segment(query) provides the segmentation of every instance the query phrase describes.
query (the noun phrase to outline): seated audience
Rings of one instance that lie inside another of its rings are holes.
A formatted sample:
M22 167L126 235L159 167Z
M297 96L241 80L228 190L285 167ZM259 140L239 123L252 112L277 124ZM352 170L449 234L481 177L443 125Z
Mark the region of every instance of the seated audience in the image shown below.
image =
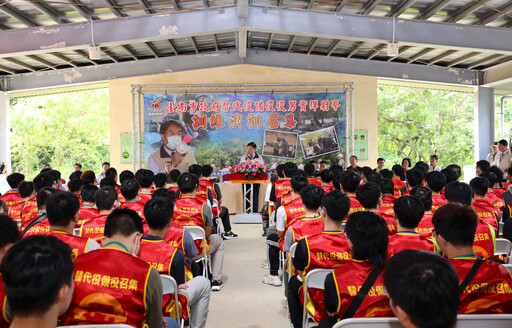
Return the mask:
M379 211L379 207L382 201L382 195L379 187L376 183L372 182L368 182L365 184L360 186L357 191L356 194L357 199L362 206L364 207L365 211L369 211L375 213L383 218L387 223L390 235L397 233L397 228L394 220L392 216Z
M94 217L98 216L99 213L97 208L95 206L95 194L100 189L96 186L91 185L83 186L83 187L80 193L82 201L82 205L79 212L79 220L77 226L77 228L81 227L83 223L89 220Z
M0 215L0 264L6 253L14 244L18 239L18 228L16 223L4 213ZM4 284L2 279L2 275L0 273L0 327L5 328L9 327L11 323L12 319L12 314L9 306L6 301L6 294Z
M20 226L20 238L27 237L34 234L39 234L44 233L50 231L50 225L46 213L46 202L50 197L58 192L56 189L48 187L40 189L37 195L37 206L38 210L36 218L32 220L25 226Z
M0 196L0 200L4 201L9 209L14 206L22 202L22 198L18 191L18 185L26 178L23 174L14 172L8 175L6 179L8 184L11 189L6 192Z
M117 193L114 188L108 186L98 190L95 194L95 203L98 210L98 215L91 218L87 221L83 223L80 229L80 237L91 238L101 243L102 239L104 239L104 234L105 224L107 217L114 209L119 208L119 199L118 201Z
M474 241L477 237L478 217L473 209L466 205L450 203L437 210L432 219L435 229L434 238L444 254L449 260L458 274L460 283L459 289L460 301L458 314L466 314L505 313L512 313L512 276L504 266L491 260L478 257L475 252Z
M473 192L473 200L472 205L473 209L477 212L478 217L482 219L493 227L496 233L498 232L498 225L500 212L499 209L486 200L485 197L488 191L489 185L489 181L481 175L480 177L475 177L469 182Z
M35 192L33 182L29 181L23 181L19 183L19 184L17 189L21 198L21 202L17 203L17 204L10 207L8 211L10 217L14 219L20 219L24 204L31 199L35 197Z
M446 328L451 328L455 327L459 302L459 282L457 274L448 260L438 255L423 251L415 250L404 250L387 261L383 277L385 287L390 299L390 306L396 316L405 328L429 328L433 327Z
M361 177L356 171L352 170L347 170L343 172L341 179L341 191L347 194L350 200L350 206L349 215L355 212L362 211L365 209L360 203L356 197L356 192L359 186L361 181Z
M378 184L380 189L381 189L382 195L382 203L380 207L379 208L380 211L386 214L393 215L393 210L394 202L395 204L397 198L394 195L394 185L392 180L390 179L385 178L380 180Z
M123 323L136 327L160 328L163 322L162 311L162 303L163 297L161 279L157 271L145 262L136 258L143 232L142 220L135 211L115 209L106 219L104 231L105 239L104 248L92 251L78 256L75 261L75 271L73 279L75 288L69 309L61 318L61 325L65 325ZM117 196L114 188L104 187L109 189Z
M446 203L445 197L441 193L446 184L446 177L442 173L437 171L434 171L427 174L425 179L426 183L426 187L428 187L432 192L432 213L434 213L438 208Z

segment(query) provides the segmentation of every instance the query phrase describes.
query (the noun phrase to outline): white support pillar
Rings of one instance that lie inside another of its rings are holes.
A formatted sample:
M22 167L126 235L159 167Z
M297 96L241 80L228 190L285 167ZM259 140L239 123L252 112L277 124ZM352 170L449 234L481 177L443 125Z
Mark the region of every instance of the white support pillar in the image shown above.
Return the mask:
M490 150L490 146L495 140L495 120L494 97L494 88L484 87L477 87L475 90L474 104L475 112L474 110L475 133L475 162L482 159L485 159Z

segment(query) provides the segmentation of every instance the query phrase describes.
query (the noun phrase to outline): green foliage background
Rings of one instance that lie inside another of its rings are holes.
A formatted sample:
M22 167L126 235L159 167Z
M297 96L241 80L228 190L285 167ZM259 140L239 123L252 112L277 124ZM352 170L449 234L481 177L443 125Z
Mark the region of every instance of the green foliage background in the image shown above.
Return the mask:
M429 156L436 153L439 157L438 166L445 167L450 164L469 165L474 163L474 95L470 93L414 88L408 88L385 85L378 85L378 141L379 157L386 158L386 167L390 169L393 164L400 164L403 157L410 157L413 164L420 160L429 163Z
M31 180L43 167L47 162L60 172L65 180L73 170L73 165L77 162L83 164L82 171L89 169L99 173L102 161L109 161L110 157L109 126L109 111L108 88L92 90L26 98L15 98L11 100L11 146L13 171L22 172Z

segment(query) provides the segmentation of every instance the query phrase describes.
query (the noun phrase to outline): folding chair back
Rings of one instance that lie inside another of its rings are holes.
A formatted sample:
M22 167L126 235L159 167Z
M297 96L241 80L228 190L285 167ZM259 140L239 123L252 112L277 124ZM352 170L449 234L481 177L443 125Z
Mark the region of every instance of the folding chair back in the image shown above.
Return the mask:
M212 209L215 208L217 209L218 216L213 219L216 221L217 231L215 232L219 235L221 235L220 222L219 218L218 218L221 212L221 209L218 204L218 200L217 199L213 199Z
M507 239L501 238L497 238L496 241L496 245L495 256L498 255L504 255L505 257L505 263L509 263L511 253L512 249L512 243Z
M303 302L304 300L303 311L303 328L309 328L308 321L308 313L306 307L307 303L308 291L309 288L324 289L324 283L327 275L334 271L331 269L314 269L307 274L304 281L304 297Z
M79 325L65 326L61 326L59 327L76 328L133 328L132 326L125 324L93 324L91 325Z
M351 318L342 320L335 324L332 328L367 328L365 327L374 328L402 328L402 326L397 318L383 317L374 317L370 318Z
M173 294L174 296L175 305L176 313L176 319L179 326L181 321L181 317L179 308L178 289L177 284L174 278L168 275L164 275L160 274L163 290L163 295L169 294Z
M73 235L78 236L80 236L80 228L74 228L73 231Z
M504 222L499 222L498 225L498 236L501 237L503 236L503 230Z
M295 255L296 247L297 247L297 243L293 243L295 244L291 245L289 252L288 270L288 274L289 280L293 274L292 271L292 261Z
M198 226L185 226L185 228L189 231L191 235L194 240L201 240L203 246L202 249L203 253L199 255L197 259L196 258L196 262L201 261L203 262L203 276L207 278L208 278L208 258L206 252L206 245L207 247L206 238L206 234L204 229Z

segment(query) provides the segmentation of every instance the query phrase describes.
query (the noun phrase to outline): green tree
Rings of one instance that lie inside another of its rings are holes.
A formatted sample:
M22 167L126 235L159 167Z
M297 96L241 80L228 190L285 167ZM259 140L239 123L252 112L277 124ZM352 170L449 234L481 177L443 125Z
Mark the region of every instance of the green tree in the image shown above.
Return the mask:
M73 164L77 162L83 165L82 170L92 169L98 171L103 161L108 161L110 156L109 125L108 89L99 89L86 91L35 97L12 99L11 104L11 146L13 171L23 172L30 180L49 162L54 169L60 170L64 179L73 171Z
M395 164L401 164L402 158L409 157L413 163L420 160L428 163L430 155L435 154L439 156L438 164L442 167L455 163L462 166L474 163L473 103L474 97L472 93L453 92L449 91L379 85L378 90L378 118L379 136L378 140L379 156L385 158L389 167Z

